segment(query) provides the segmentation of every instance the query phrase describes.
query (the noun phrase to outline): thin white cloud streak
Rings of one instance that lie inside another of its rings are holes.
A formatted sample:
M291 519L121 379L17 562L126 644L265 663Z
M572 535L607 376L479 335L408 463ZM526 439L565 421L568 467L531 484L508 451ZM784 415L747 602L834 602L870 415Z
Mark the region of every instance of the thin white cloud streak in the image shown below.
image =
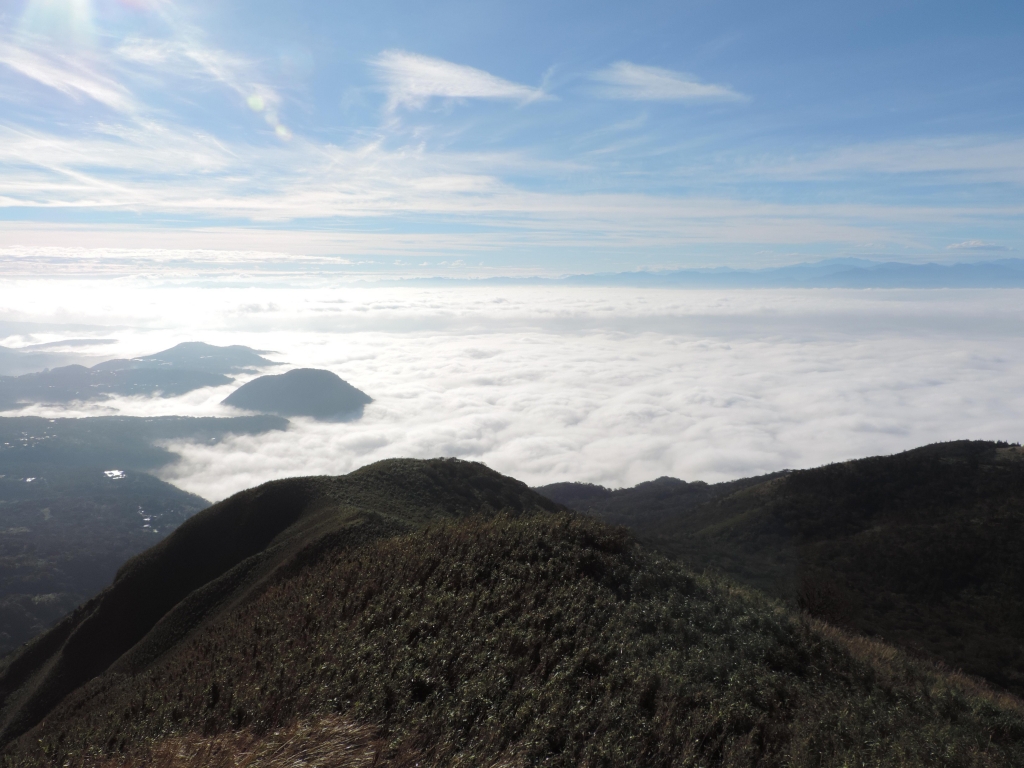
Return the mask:
M300 222L293 237L304 253L322 253L334 241L344 257L403 252L412 247L407 235L324 234L323 228L346 228L346 220L427 215L451 224L493 229L472 241L457 234L446 238L462 252L498 250L504 245L526 248L666 249L678 244L848 245L923 250L920 225L933 222L960 223L981 234L991 224L1014 227L1022 206L790 205L719 198L713 190L690 196L529 191L505 181L510 171L542 181L567 174L603 177L604 170L597 160L545 163L523 152L468 153L434 152L422 146L389 147L387 131L359 146L339 147L300 139L285 147L223 142L213 135L137 111L121 122L83 123L71 137L23 127L0 126L0 207L186 216L198 224L230 218L281 224L320 219L312 231ZM924 148L916 156L905 147L886 144L733 169L714 174L720 180L746 174L770 181L819 174L890 173L902 156L907 174L930 168L943 173L1024 175L1024 144L966 137ZM179 28L171 40L137 39L124 44L109 65L126 83L144 75L219 83L256 105L283 139L291 135L276 116L281 97L260 82L253 63L201 44L196 33ZM394 98L469 97L522 99L542 96L542 91L507 82L476 69L393 50L380 59L390 67ZM77 229L56 227L45 244L29 225L17 224L0 234L0 245L66 246ZM234 228L191 230L169 248L229 249L220 244ZM146 247L176 235L139 228L125 231ZM234 250L266 250L256 235L244 234ZM425 250L437 249L445 239L423 234L419 241ZM108 80L130 98L125 86ZM54 53L43 63L60 60ZM97 244L114 248L110 239Z
M778 158L752 163L738 163L733 171L743 175L784 180L807 179L848 179L856 174L944 176L962 181L1024 183L1024 139L987 136L952 136L936 138L932 137L852 145L790 158Z
M239 103L259 113L281 138L291 139L291 131L284 126L279 115L282 100L277 90L259 78L256 63L204 43L202 34L179 21L171 4L158 4L157 9L172 34L167 39L131 38L109 52L77 47L72 54L64 53L44 37L32 38L34 50L15 44L11 35L0 34L0 62L34 81L77 99L86 96L132 118L138 118L136 128L159 129L158 123L151 117L140 117L153 112L133 91L133 87L141 94L158 82L165 90L172 81L203 81L224 86L240 96Z
M65 57L46 57L24 48L0 41L0 62L26 77L74 99L86 97L117 111L127 113L134 111L136 106L130 92L115 80L97 73Z
M254 63L243 58L200 43L193 34L170 40L161 40L140 38L130 39L118 47L114 53L119 59L159 71L163 75L170 75L181 78L207 79L221 84L234 91L257 112L265 112L268 122L275 126L278 122L277 111L281 103L281 97L273 87L254 78L256 67Z
M988 252L1005 252L1011 249L1003 245L996 244L978 240L963 241L965 242L954 243L947 246L947 250L971 251Z
M288 432L235 438L215 447L177 444L184 458L163 476L212 500L278 476L346 472L384 457L454 455L479 461L531 483L581 479L618 487L666 475L711 481L901 450L937 440L968 438L1019 440L1024 429L1024 396L1018 384L1024 372L1022 291L803 291L711 292L547 288L378 289L148 288L139 280L110 285L21 281L2 284L0 318L119 326L115 355L141 354L193 339L273 349L290 365L328 367L375 398L362 420L341 425L296 421ZM122 400L106 405L134 415L178 413L227 414L218 404L227 390L205 390L174 401ZM40 415L55 416L59 410L35 409ZM75 414L102 412L94 405Z
M565 170L518 153L467 153L431 152L421 147L386 148L379 139L348 148L297 140L288 146L227 145L204 132L138 119L127 125L97 124L85 136L65 137L29 129L0 128L0 207L71 208L188 215L215 223L218 219L240 217L263 222L387 218L424 214L501 230L480 235L478 249L490 250L503 237L526 246L667 247L673 243L870 243L921 249L919 227L939 221L976 228L1019 221L1024 205L961 206L767 203L699 196L530 192L508 184L502 177L511 168L542 178ZM308 243L323 242L324 233L305 231L294 236ZM203 242L205 234L175 248L220 248ZM27 244L7 232L3 245ZM55 227L53 246L68 244ZM150 241L145 229L136 229L145 247ZM597 172L597 168L577 167L577 171ZM236 249L251 250L254 246L239 244ZM338 232L340 241L352 235Z
M377 141L351 149L300 142L287 147L224 146L210 135L158 126L149 129L102 126L87 142L35 132L0 129L0 163L11 170L0 179L0 206L51 208L70 207L192 214L204 218L239 216L268 222L298 219L328 219L429 214L498 227L515 232L533 232L531 244L598 243L639 246L675 240L685 242L754 242L789 243L882 241L907 243L897 230L911 222L973 220L1020 215L1021 208L768 204L755 201L640 195L592 195L527 192L504 183L492 170L516 163L516 156L431 153L412 149L385 150ZM481 247L490 247L484 234Z
M621 61L591 75L592 80L602 84L594 89L596 94L605 98L641 101L698 101L721 100L731 101L746 100L747 97L724 85L702 83L689 74L657 67L640 65L625 61Z
M479 69L419 54L398 50L386 50L370 61L388 95L388 109L393 110L399 107L422 109L432 98L453 99L478 99L509 100L526 103L549 97L543 90L511 82Z

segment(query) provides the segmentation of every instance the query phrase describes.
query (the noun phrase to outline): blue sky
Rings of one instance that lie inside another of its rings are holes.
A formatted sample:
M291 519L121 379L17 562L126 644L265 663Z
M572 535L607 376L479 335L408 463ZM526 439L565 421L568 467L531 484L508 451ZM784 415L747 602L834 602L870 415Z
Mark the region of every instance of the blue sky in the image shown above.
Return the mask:
M1006 2L711 3L257 2L188 3L156 0L0 0L0 248L9 253L91 253L101 270L103 254L137 253L144 264L186 259L448 274L559 273L699 266L761 267L834 257L943 262L1020 257L1024 234L1024 5Z

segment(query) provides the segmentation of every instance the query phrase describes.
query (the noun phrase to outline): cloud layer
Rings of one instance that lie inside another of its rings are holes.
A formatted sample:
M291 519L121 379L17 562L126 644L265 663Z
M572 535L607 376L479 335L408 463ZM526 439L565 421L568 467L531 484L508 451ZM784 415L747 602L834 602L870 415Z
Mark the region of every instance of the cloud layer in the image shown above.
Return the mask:
M451 456L477 460L533 484L579 479L619 487L665 475L712 481L901 450L937 440L968 438L1019 440L1024 432L1023 350L1024 304L1021 291L676 291L545 288L372 289L347 287L223 288L148 287L136 280L107 288L25 282L4 285L0 324L32 322L50 330L0 340L0 344L55 340L64 317L95 325L96 334L119 338L110 355L147 353L190 338L277 350L271 357L292 365L329 368L376 399L359 422L335 425L298 421L285 433L233 439L216 446L176 445L183 457L164 477L214 500L274 477L314 473L343 473L381 458ZM74 412L225 414L226 388L171 400L122 400ZM53 310L39 312L44 291ZM36 408L32 412L53 416L59 411Z

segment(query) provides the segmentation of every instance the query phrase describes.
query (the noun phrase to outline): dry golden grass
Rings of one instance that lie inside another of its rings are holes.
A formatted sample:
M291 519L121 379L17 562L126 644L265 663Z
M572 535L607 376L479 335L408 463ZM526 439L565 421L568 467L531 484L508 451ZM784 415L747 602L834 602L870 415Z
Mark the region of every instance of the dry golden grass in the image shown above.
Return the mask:
M808 622L817 633L848 651L852 657L871 666L879 676L887 676L890 682L896 683L905 678L908 667L913 667L916 672L930 679L933 694L945 689L951 689L963 695L984 700L1001 710L1024 714L1024 701L1012 694L995 688L982 679L948 668L942 663L912 659L904 652L879 640L853 634L822 621L808 617Z
M95 764L96 768L417 768L431 764L420 751L408 745L388 746L375 728L358 724L342 716L326 716L312 720L302 721L266 734L258 734L248 729L206 737L196 734L171 737L157 741L137 754L105 759ZM521 762L503 758L480 766L475 763L456 766L451 768L520 768Z
M104 760L96 768L131 768L145 766L152 768L297 768L365 768L388 765L380 759L384 746L373 728L356 724L344 717L331 716L312 721L297 722L289 727L261 735L247 729L206 737L194 734L173 737L157 741L142 754Z

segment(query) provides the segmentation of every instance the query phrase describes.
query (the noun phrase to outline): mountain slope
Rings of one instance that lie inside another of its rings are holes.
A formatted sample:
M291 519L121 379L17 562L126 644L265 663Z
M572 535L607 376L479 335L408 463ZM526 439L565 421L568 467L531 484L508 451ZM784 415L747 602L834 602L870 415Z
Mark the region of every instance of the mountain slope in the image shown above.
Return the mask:
M999 443L962 441L933 445L892 456L870 458L746 482L744 487L692 504L693 494L679 485L674 499L645 505L641 494L621 492L575 505L603 519L627 522L645 541L699 569L712 568L779 597L822 618L884 639L990 680L1020 694L1024 692L1024 455L1019 447ZM635 510L624 519L623 508L632 504Z
M190 518L163 542L126 563L108 589L0 665L0 745L38 723L62 698L89 679L111 668L122 673L135 673L190 635L196 628L246 598L268 581L297 568L323 550L336 550L417 528L435 520L502 511L553 510L558 506L530 491L526 486L473 463L441 460L422 462L393 460L379 463L342 477L301 478L274 482L240 493Z
M885 649L788 615L765 599L717 584L639 549L623 531L561 511L453 519L411 533L366 541L362 546L324 548L136 671L113 669L70 694L39 726L6 749L9 765L160 765L155 756L201 754L203 741L245 745L246 754L270 752L264 742L297 756L323 754L324 739L340 750L325 765L541 765L552 766L799 765L1015 765L1024 760L1024 720L1020 702L994 695ZM340 747L357 751L350 763Z

